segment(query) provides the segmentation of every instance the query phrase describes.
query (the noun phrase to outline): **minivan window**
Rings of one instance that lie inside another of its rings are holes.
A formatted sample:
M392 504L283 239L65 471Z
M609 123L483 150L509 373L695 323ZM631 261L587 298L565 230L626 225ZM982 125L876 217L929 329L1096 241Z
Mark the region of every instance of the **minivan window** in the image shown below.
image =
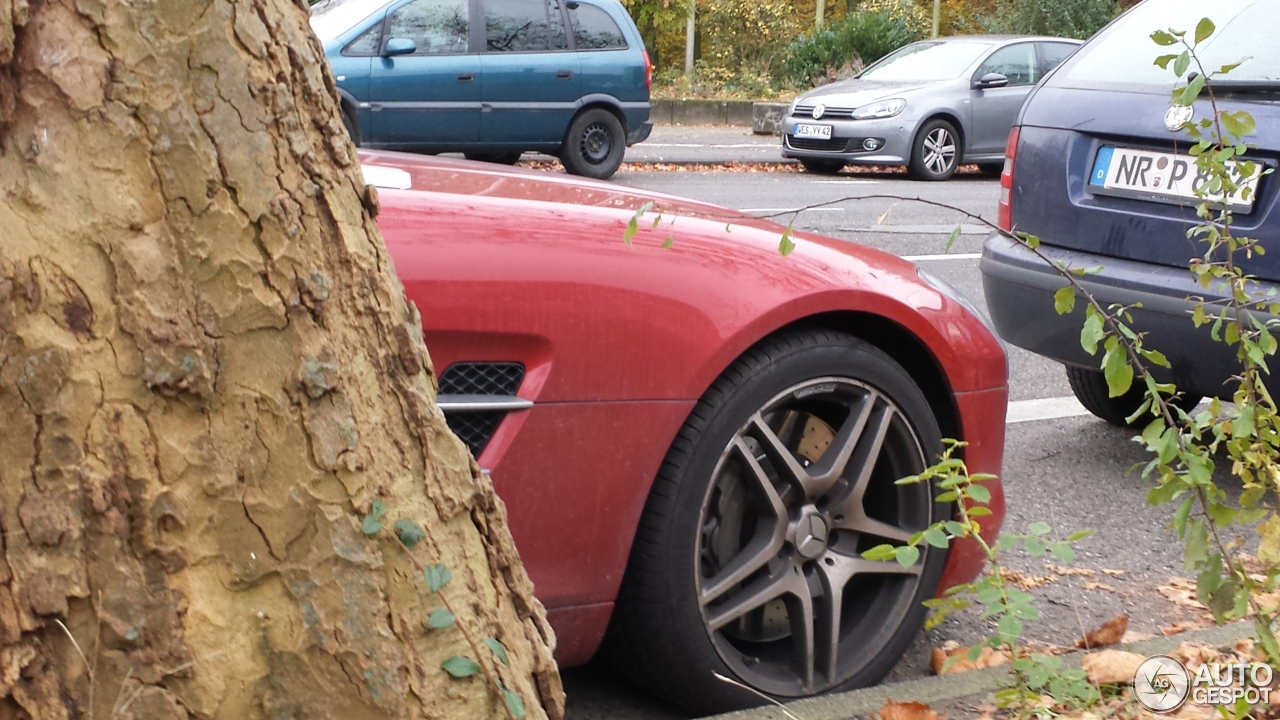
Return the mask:
M344 55L353 56L372 56L378 53L380 46L382 23L377 22L345 47L342 51Z
M406 38L414 41L416 48L414 55L441 55L466 53L468 48L469 14L467 0L415 0L394 10L387 20L387 38Z
M1224 65L1241 62L1240 66L1223 77L1232 81L1269 82L1280 80L1280 44L1275 41L1275 0L1219 0L1208 6L1201 0L1148 0L1127 13L1097 36L1068 61L1050 81L1051 85L1089 89L1099 88L1166 92L1175 81L1172 71L1153 65L1156 56L1179 53L1179 46L1159 47L1150 38L1152 31L1170 28L1192 32L1201 17L1209 17L1217 27L1215 33L1196 50L1206 69L1215 70Z
M898 50L877 62L860 74L859 78L886 82L901 81L935 81L955 79L964 74L974 61L991 47L989 43L960 41L927 41L909 45Z
M485 0L486 47L489 52L535 52L567 49L568 45L561 12L559 0Z
M579 3L571 7L570 14L576 50L622 49L627 47L627 42L616 22L601 8L585 3Z
M1038 78L1036 71L1037 62L1034 44L1029 42L1007 46L996 51L985 60L975 74L979 78L989 73L997 73L1006 77L1010 86L1033 85Z

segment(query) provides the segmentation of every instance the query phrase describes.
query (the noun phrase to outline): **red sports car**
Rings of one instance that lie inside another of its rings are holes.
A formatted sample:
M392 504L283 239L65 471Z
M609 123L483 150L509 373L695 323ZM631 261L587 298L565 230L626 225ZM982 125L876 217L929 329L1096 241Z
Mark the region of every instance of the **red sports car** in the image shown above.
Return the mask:
M893 483L930 465L945 437L965 439L964 456L973 472L1000 472L1007 396L1006 359L1000 341L957 293L898 257L829 238L796 234L794 253L779 254L782 226L735 211L610 184L475 163L362 151L367 180L381 188L379 225L409 296L421 310L426 340L439 374L439 404L508 504L512 532L557 634L561 664L583 664L604 643L634 679L696 712L710 712L759 703L757 696L714 678L717 672L781 700L875 683L895 664L923 623L923 600L980 572L982 557L971 544L929 551L912 568L861 559L860 552L880 543L902 541L952 510L928 486ZM991 533L1003 515L1003 497L993 488ZM627 242L628 226L645 203L653 203Z

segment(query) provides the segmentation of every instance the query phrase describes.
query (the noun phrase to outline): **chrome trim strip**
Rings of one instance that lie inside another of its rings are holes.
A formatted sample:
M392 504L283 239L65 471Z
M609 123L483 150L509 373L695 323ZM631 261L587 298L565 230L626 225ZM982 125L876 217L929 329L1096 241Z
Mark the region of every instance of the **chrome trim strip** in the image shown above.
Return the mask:
M443 412L515 411L527 409L534 406L534 402L524 398L509 396L453 394L440 394L437 398L437 404Z

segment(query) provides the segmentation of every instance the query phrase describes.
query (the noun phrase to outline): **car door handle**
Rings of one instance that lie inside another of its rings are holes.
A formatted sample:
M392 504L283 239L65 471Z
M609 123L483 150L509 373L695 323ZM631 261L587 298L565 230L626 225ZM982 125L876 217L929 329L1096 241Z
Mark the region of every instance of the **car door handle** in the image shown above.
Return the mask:
M572 78L573 74L572 70L560 70L556 72L556 78L560 80L567 80Z
M472 82L474 79L474 73L466 72L468 73L459 73L457 76L457 81L463 83Z

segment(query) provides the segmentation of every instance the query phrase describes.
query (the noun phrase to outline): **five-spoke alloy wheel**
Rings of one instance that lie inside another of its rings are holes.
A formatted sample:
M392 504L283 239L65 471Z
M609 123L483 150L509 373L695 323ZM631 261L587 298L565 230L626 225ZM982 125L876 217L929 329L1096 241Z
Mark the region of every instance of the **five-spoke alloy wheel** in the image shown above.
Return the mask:
M914 567L862 559L861 553L881 543L900 544L945 512L928 485L897 485L894 480L923 471L940 446L940 433L927 401L905 370L878 349L847 335L814 330L768 339L741 358L703 397L673 446L646 507L611 630L611 647L634 678L694 711L711 712L760 703L760 697L714 678L717 672L764 694L783 699L875 683L892 667L924 621L923 601L934 594L945 553L930 549Z
M921 180L939 181L949 179L954 173L960 161L961 153L959 136L954 126L946 120L936 118L925 123L918 132L914 142L909 165L909 173L913 178Z

